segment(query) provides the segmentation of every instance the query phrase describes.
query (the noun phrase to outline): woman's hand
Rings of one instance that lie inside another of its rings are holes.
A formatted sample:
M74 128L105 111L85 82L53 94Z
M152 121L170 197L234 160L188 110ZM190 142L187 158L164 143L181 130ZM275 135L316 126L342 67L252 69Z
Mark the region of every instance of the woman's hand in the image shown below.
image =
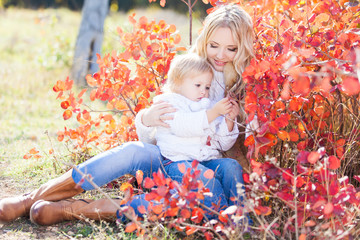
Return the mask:
M145 109L141 119L143 124L148 127L158 127L156 126L170 127L169 124L168 124L163 121L168 120L172 120L173 116L168 114L168 113L172 113L176 111L176 109L172 107L172 105L168 103L163 101L158 101L160 102L154 103L147 109Z

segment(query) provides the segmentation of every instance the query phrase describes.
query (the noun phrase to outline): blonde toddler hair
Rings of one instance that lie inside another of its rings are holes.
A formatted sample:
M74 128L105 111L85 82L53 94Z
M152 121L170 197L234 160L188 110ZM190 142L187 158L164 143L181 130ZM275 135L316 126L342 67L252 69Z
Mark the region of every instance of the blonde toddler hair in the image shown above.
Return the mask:
M202 73L209 72L213 74L212 66L207 62L207 60L194 53L187 53L185 54L176 56L172 61L168 73L168 78L166 83L163 88L163 92L178 92L178 89L181 85L186 77L195 77Z

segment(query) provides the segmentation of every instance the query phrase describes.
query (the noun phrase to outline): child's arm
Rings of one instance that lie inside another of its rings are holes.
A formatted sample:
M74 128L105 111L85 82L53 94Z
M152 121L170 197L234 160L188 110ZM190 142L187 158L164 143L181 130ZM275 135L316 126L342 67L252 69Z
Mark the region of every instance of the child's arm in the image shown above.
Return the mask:
M206 111L207 116L208 120L208 123L210 123L216 119L218 117L222 115L228 114L231 112L232 108L232 104L230 99L228 98L224 98L218 102L211 108Z
M232 104L231 110L227 115L226 119L226 123L228 127L229 132L231 132L232 131L234 127L234 123L236 119L239 115L240 113L240 109L238 104L235 100L231 99L230 100L230 101Z

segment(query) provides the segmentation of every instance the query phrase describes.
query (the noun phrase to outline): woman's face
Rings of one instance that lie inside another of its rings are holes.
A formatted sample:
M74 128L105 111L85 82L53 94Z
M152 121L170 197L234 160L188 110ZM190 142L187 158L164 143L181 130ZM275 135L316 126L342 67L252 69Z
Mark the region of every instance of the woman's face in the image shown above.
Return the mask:
M238 50L237 46L237 42L233 38L232 33L230 28L226 27L221 27L216 29L210 37L206 46L207 56L208 60L215 70L222 72L226 63L228 62L232 62Z

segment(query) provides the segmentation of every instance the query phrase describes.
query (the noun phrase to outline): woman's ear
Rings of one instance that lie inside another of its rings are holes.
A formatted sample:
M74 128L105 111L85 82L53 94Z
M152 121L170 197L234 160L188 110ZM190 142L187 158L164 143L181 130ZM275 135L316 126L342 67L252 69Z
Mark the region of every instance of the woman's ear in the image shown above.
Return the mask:
M226 91L228 91L233 87L236 82L238 78L238 73L236 71L234 66L232 62L228 62L225 66L224 69L224 73L225 81Z

